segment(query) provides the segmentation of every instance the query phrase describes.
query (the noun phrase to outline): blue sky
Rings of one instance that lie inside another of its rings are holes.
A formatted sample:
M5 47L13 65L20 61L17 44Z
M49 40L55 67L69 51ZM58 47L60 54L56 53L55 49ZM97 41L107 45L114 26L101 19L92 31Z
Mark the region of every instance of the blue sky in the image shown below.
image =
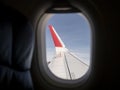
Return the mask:
M88 22L85 17L81 14L76 13L73 13L69 14L56 14L51 17L48 21L46 27L46 42L47 60L53 59L51 58L54 57L55 53L55 49L53 41L49 30L48 25L53 25L53 26L60 37L64 43L67 49L68 49L80 58L81 58L88 63L89 63L90 58L90 54L91 40L91 33L90 26Z

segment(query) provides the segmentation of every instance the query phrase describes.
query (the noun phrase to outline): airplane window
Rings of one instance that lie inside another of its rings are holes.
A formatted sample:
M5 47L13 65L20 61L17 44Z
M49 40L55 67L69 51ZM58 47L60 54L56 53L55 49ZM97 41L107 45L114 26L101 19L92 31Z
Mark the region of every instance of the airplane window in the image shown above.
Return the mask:
M79 13L69 13L65 14L61 13L63 14L54 14L48 21L46 25L46 36L46 56L47 60L46 61L49 69L52 73L54 75L58 78L64 79L67 80L75 80L80 78L85 75L85 74L88 70L90 66L91 46L91 28L89 23L87 19L83 14Z

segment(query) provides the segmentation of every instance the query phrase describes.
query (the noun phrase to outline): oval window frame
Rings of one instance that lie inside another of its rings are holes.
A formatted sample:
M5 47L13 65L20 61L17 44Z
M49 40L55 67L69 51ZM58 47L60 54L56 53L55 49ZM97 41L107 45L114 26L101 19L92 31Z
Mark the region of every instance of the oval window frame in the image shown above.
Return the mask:
M47 62L45 65L46 58L46 54L45 50L46 52L45 45L45 27L46 23L50 17L50 15L44 14L40 20L38 24L37 31L37 48L40 50L37 50L38 54L38 59L39 67L40 70L39 70L45 80L51 84L59 87L64 87L69 88L76 87L82 85L87 81L90 76L90 74L92 70L93 57L92 56L94 52L95 36L94 32L96 27L95 26L95 19L91 16L93 16L92 14L94 13L91 13L95 10L91 11L90 9L92 8L87 7L92 5L85 5L85 3L81 3L77 5L80 5L75 7L80 7L77 9L81 8L80 9L84 14L90 23L91 29L92 30L91 33L92 44L91 47L92 45L91 50L91 58L89 70L87 72L84 76L77 80L65 80L54 77L50 71L48 71L48 68L46 66ZM41 57L39 57L40 54ZM75 2L74 4L76 4Z

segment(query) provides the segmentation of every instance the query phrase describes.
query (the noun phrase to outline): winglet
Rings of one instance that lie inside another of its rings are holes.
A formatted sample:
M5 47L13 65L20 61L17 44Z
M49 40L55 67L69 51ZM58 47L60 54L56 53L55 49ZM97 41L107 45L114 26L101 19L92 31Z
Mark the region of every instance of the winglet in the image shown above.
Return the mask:
M54 42L55 47L65 47L64 43L62 41L57 33L52 25L49 25L49 28Z

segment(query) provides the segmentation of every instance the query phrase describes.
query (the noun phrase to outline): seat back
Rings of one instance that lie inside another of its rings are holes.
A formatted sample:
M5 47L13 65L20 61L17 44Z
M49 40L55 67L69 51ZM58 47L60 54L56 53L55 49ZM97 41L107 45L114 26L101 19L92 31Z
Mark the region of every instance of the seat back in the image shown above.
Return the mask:
M9 7L5 6L2 4L0 4L0 90L8 89L25 90L32 90L33 88L31 76L30 71L31 65L31 61L33 52L34 42L34 33L32 29L32 27L27 19L27 18L17 11Z

